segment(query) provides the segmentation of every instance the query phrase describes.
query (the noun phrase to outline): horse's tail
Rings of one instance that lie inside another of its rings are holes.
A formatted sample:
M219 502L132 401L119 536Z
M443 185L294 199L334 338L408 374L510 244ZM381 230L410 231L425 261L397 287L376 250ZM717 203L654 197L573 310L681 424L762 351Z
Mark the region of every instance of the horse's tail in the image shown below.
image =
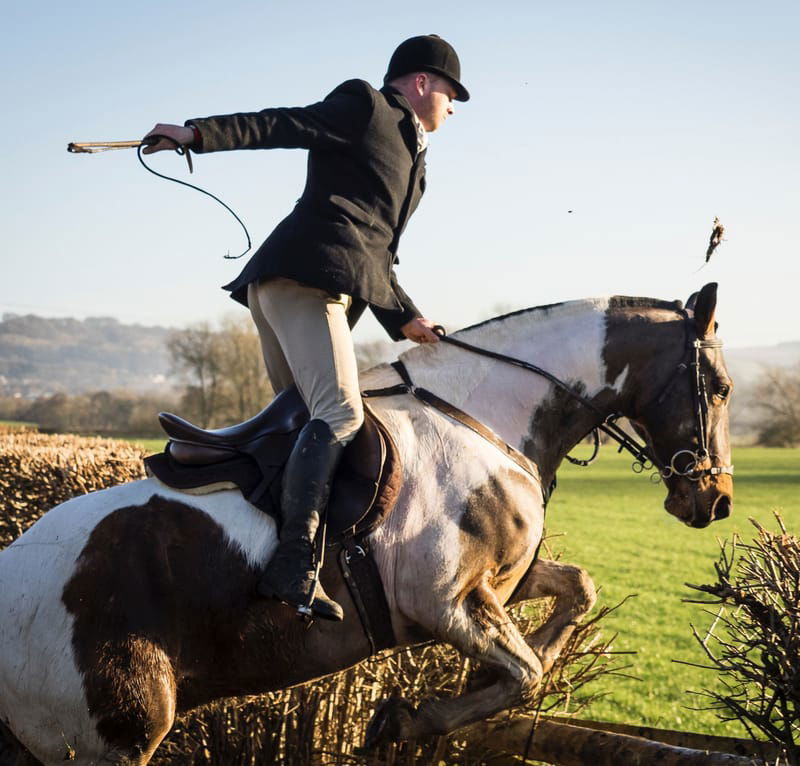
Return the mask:
M42 766L41 762L35 758L31 754L16 738L9 728L0 719L0 766Z

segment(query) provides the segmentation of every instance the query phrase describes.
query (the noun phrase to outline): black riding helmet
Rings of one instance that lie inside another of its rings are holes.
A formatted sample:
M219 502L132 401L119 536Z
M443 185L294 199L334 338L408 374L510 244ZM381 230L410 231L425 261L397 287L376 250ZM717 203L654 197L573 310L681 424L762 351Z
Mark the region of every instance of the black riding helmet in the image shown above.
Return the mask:
M423 71L441 75L450 81L457 92L456 100L464 102L470 99L470 94L459 80L461 75L459 58L454 48L438 35L431 34L409 38L399 45L391 57L387 72L384 78L384 85L396 78L409 73Z

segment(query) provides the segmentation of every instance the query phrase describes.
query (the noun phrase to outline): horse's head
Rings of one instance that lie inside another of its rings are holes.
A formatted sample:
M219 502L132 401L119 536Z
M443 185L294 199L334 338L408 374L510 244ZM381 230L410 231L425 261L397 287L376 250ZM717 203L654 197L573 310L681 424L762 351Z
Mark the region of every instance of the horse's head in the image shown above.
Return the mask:
M730 515L733 491L727 404L733 385L726 369L719 340L715 336L716 283L709 283L689 299L684 326L684 348L676 367L674 354L659 353L656 368L649 371L650 379L645 387L647 402L639 405L634 425L647 441L668 491L665 506L667 511L689 525L700 528Z

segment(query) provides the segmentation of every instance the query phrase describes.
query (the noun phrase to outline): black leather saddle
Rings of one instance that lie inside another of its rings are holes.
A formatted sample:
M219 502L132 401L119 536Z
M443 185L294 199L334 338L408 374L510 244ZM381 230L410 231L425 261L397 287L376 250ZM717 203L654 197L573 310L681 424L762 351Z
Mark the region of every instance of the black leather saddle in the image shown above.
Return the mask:
M198 493L235 485L249 501L281 522L280 505L281 481L284 467L300 430L309 419L309 413L296 387L292 386L277 395L270 405L251 419L232 427L216 430L204 430L171 413L159 413L159 421L170 439L163 452L145 458L147 472L173 488ZM328 511L328 540L333 542L348 534L367 531L380 523L393 507L400 487L401 469L396 447L391 436L365 402L365 421L357 436L346 448L332 487Z

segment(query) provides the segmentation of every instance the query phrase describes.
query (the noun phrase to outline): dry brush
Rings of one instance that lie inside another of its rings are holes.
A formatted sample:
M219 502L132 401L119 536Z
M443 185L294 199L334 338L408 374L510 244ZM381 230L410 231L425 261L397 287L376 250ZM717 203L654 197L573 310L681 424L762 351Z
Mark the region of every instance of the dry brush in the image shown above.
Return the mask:
M714 598L700 603L718 606L718 611L712 612L713 622L703 636L694 628L694 634L707 660L706 667L716 672L722 683L722 690L707 690L701 693L722 720L739 720L754 738L759 733L783 748L785 763L800 766L800 603L800 539L788 533L780 516L775 514L779 530L774 533L751 519L758 532L754 540L746 542L736 536L722 544L719 561L715 565L716 581L708 584L688 586Z

